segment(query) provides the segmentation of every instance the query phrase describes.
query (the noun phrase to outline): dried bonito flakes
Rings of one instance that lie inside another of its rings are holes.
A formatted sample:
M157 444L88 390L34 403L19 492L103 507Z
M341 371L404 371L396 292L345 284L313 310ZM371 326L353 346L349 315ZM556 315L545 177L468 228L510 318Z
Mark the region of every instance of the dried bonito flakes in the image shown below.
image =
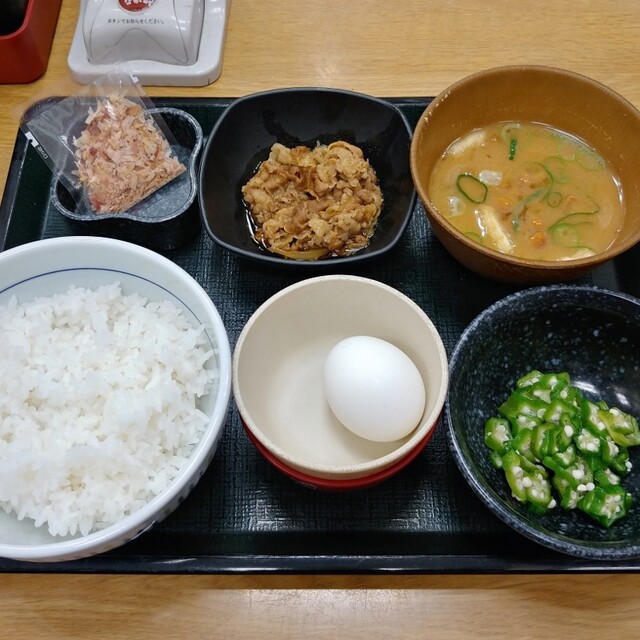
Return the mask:
M171 131L126 63L120 63L73 94L61 99L52 99L48 95L65 95L69 87L65 81L58 87L48 87L43 98L28 106L21 117L21 130L52 171L54 178L62 183L76 203L77 213L91 217L97 214L114 216L135 209L137 204L187 170L175 153L180 149Z
M90 109L83 131L74 141L78 178L86 191L85 195L92 209L99 213L116 213L126 211L185 171L186 167L173 155L171 147L151 116L147 115L141 105L117 94L99 100L95 109Z

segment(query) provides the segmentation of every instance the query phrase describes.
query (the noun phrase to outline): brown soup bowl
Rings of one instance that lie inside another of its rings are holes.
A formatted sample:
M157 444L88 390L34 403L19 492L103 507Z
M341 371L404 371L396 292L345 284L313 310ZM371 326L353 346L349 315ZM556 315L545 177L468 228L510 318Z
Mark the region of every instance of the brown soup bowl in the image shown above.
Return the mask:
M517 65L494 68L476 73L458 81L437 96L427 107L415 128L410 151L410 163L413 180L435 235L453 257L472 271L491 279L526 284L557 282L578 278L629 249L640 240L640 158L636 150L640 142L640 113L632 104L603 84L582 75L566 70L542 66ZM603 156L620 182L625 202L624 222L614 241L606 250L591 256L572 260L550 261L527 259L506 254L482 245L455 228L446 215L437 209L430 197L429 181L437 161L452 142L472 130L500 121L525 121L542 123L582 139Z

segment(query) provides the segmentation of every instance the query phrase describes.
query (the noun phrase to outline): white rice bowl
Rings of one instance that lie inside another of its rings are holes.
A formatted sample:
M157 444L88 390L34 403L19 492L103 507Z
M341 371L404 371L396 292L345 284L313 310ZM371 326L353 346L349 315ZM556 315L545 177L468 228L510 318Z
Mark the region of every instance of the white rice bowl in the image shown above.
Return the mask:
M226 420L231 388L231 360L228 338L221 319L209 296L182 268L158 254L129 243L105 238L69 237L34 242L0 253L0 323L4 336L0 349L0 413L20 426L21 437L0 425L0 556L18 560L55 561L75 559L104 552L128 541L171 513L195 485L213 457ZM54 306L58 315L63 301L67 310L56 338L39 329L50 325ZM7 322L17 313L20 319L11 340L7 339ZM19 324L30 324L35 342L27 345ZM52 453L43 464L42 449ZM166 319L164 332L159 330L161 318ZM135 355L126 344L136 342ZM77 334L67 340L64 332ZM42 297L39 308L32 302Z

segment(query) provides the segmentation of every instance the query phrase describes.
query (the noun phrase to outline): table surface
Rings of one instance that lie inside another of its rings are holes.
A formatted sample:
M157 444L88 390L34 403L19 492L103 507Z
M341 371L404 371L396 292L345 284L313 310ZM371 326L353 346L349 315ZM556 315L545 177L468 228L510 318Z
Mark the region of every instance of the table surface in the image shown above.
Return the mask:
M112 638L251 638L266 632L285 638L347 637L351 638L554 637L580 630L581 637L633 637L640 584L640 574L593 573L585 575L259 575L163 576L0 574L0 626L13 640L97 637L104 634ZM541 0L535 4L498 0L485 5L469 0L389 0L300 2L235 0L230 5L222 74L214 84L202 88L146 87L149 96L234 97L261 90L293 86L322 86L349 89L383 97L434 96L460 77L487 67L520 63L552 65L571 69L605 83L640 108L640 4L621 0ZM38 81L24 85L0 85L0 186L5 184L21 111L33 100L60 93L60 83L70 79L66 61L78 14L77 0L63 0L47 73Z

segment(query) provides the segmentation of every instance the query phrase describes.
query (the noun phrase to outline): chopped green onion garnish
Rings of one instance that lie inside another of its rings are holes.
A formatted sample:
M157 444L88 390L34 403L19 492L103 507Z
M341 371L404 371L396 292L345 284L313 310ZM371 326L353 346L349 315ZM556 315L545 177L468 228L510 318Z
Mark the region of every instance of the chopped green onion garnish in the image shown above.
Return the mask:
M485 202L487 195L488 187L477 178L471 174L467 173L463 173L458 176L456 183L458 189L462 195L475 204L481 204Z
M551 236L556 243L565 248L584 249L591 249L581 243L579 231L579 227L582 225L590 225L589 222L576 223L558 222L551 226L549 230Z
M568 223L556 223L550 228L550 232L555 242L563 247L572 248L578 246L579 242L579 235L575 224Z
M513 226L515 231L517 231L519 226L520 221L520 217L528 205L532 202L538 198L543 199L547 193L547 189L542 188L535 191L518 203L514 209L512 216L512 220Z
M475 232L470 231L465 233L465 235L476 242L480 244L483 244L483 240L481 235L476 232Z
M572 220L571 224L575 224L578 223L573 220L579 216L588 216L593 215L599 212L599 206L593 211L573 212L557 220L554 224L550 226L548 230L552 231L555 226L559 224L563 224L567 223L570 219Z
M569 178L567 172L566 160L558 156L550 156L544 160L543 165L552 177L555 182L562 183L566 183Z
M549 206L554 208L558 206L561 202L563 198L562 194L557 191L552 191L547 197L547 202Z
M601 169L606 166L603 158L596 153L588 149L579 148L576 155L576 160L580 166L588 170L593 171Z

